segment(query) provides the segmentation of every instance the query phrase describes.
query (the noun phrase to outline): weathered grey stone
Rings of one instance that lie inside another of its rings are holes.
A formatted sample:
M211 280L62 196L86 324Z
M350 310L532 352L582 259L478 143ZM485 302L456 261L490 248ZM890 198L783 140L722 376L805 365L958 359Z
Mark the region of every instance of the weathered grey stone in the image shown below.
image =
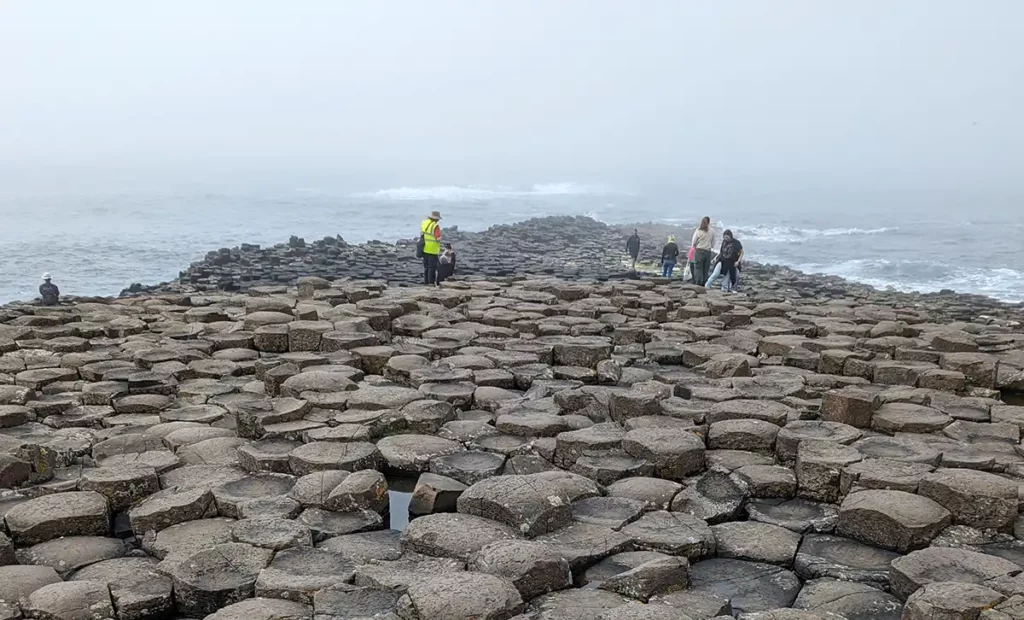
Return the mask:
M579 522L605 526L618 530L639 518L648 508L647 504L641 501L619 497L592 497L578 500L572 506L574 520Z
M516 529L525 536L532 538L565 527L572 519L571 500L560 485L539 473L525 476L502 476L481 481L468 488L458 499L458 509L460 513L471 514L503 523Z
M919 489L920 494L933 500L951 512L954 523L975 527L1005 530L1010 528L1018 513L1018 485L1010 480L984 472L961 469L941 469L922 477Z
M29 595L27 604L23 605L25 611L31 617L46 620L89 620L114 617L114 608L109 590L106 583L93 581L69 581L45 585Z
M354 563L359 564L376 561L392 561L397 560L402 556L401 541L401 533L397 530L380 530L339 536L331 538L318 544L316 547L341 554L352 559Z
M505 466L506 460L505 455L478 450L456 452L448 455L436 457L430 460L429 468L432 473L454 479L468 486L500 474Z
M179 613L195 616L207 616L228 605L239 602L253 595L255 582L259 574L270 562L273 556L273 551L239 543L225 543L192 554L168 566L167 571L173 582L176 605Z
M739 559L791 567L801 539L800 535L781 527L757 522L735 522L716 525L711 528L715 538L718 557Z
M311 473L297 479L288 496L304 506L309 507L323 508L330 492L349 476L351 472L339 470L325 470Z
M569 563L553 546L532 541L518 540L504 540L489 544L472 555L469 560L469 570L497 575L508 580L517 588L524 600L530 600L546 593L572 587L572 578Z
M650 560L623 572L610 576L597 587L614 592L630 598L646 602L656 595L669 593L687 588L690 580L690 566L686 558L667 556Z
M542 596L531 602L526 617L531 620L589 620L598 618L602 613L621 607L627 604L630 600L614 593L600 590L580 589L571 589L552 593ZM523 620L518 617L514 620Z
M712 594L730 601L734 613L738 614L770 610L792 605L800 589L800 581L796 575L780 567L731 559L711 559L692 565L691 589L696 592Z
M646 514L638 520L622 528L621 532L633 540L637 548L663 552L672 555L680 555L694 561L713 555L715 551L715 539L711 530L703 520L687 514L663 511L655 511Z
M811 532L829 532L833 531L838 521L838 509L830 504L810 502L799 498L791 500L771 500L753 501L748 504L746 508L748 515L751 520L780 526L798 533Z
M377 446L389 470L399 474L414 475L428 471L432 459L462 451L463 447L456 442L432 436L411 434L386 437L378 442Z
M26 602L30 594L47 585L61 582L61 578L52 567L46 566L11 565L7 566L0 566L0 601L16 603L20 602Z
M622 446L625 451L634 457L646 460L654 466L656 474L660 477L678 480L703 470L705 447L703 441L691 432L683 430L638 429L627 433L622 439Z
M232 542L232 529L236 521L222 518L210 518L186 522L169 527L158 532L150 531L142 539L142 546L145 551L156 558L164 559L175 556L186 557L197 551L224 543Z
M409 504L409 512L414 515L422 515L445 512L455 512L457 508L457 500L468 487L467 485L454 479L430 473L422 473L418 479Z
M246 518L235 523L230 531L233 541L276 551L291 548L312 546L312 535L309 527L292 519L272 517L268 518Z
M794 603L794 608L811 611L833 613L849 620L900 620L903 608L902 603L895 597L875 587L859 583L829 579L817 579L806 583Z
M775 449L776 437L780 430L778 426L772 423L754 419L739 420L735 419L712 423L708 432L708 447L712 449L739 450L772 454Z
M771 465L746 465L734 471L733 475L746 486L751 497L758 498L784 498L788 499L794 497L797 489L797 480L794 471L786 467Z
M555 547L561 555L567 559L573 572L577 573L608 556L630 550L634 548L634 541L623 533L606 527L582 523L574 524L550 534L538 538L537 540Z
M632 477L619 480L608 486L607 492L610 497L617 497L644 502L651 510L665 510L669 508L675 495L684 487L680 484L672 481L647 477Z
M149 532L158 532L168 527L189 521L209 517L216 515L216 506L212 492L204 488L182 489L175 487L158 492L131 509L129 513L132 529L138 535L143 535Z
M837 390L831 390L825 394L822 405L822 417L824 421L844 423L857 428L869 428L875 411L882 405L881 401L876 392L857 387L847 387Z
M473 620L485 618L489 620L507 620L523 610L523 602L519 593L511 583L499 577L484 573L465 572L461 573L435 575L413 583L397 603L398 615L404 620L425 620L437 618L456 620Z
M75 571L91 564L124 556L130 550L125 542L119 539L95 536L68 536L40 543L25 549L19 550L17 556L22 564L44 565L53 567L62 577L66 578Z
M206 617L206 620L310 620L313 616L313 611L309 605L281 599L261 598L252 598L229 605Z
M925 547L952 521L949 511L930 499L901 491L866 490L850 494L844 501L840 509L838 533L872 545L904 552Z
M63 536L103 536L109 533L110 524L107 500L103 495L90 491L60 493L38 497L17 505L10 509L6 515L7 528L14 542L19 545L31 545Z
M257 596L290 600L312 605L315 592L336 584L349 582L354 576L355 564L344 555L321 549L304 547L281 550L277 553L267 567L260 572L255 584L255 592Z
M324 506L327 510L342 512L351 512L367 510L383 514L387 511L389 506L388 485L383 474L374 470L361 470L353 473L347 477L332 490L325 501Z
M329 618L335 620L360 620L366 618L397 619L393 612L402 592L355 587L344 584L340 584L318 591L314 597L315 618Z
M72 580L104 583L108 585L117 617L122 620L139 620L172 613L174 608L171 579L157 572L157 561L151 558L141 557L126 557L107 560L87 566L74 574Z
M983 610L989 609L1002 602L1006 597L992 589L978 584L950 582L935 582L927 584L908 598L903 615L904 620L959 620L963 618L977 617Z
M881 586L888 582L888 577L891 561L900 556L896 552L869 546L851 539L823 534L805 534L795 559L795 572L805 579L831 578L859 582Z
M376 469L380 465L382 458L381 453L376 445L366 442L341 442L324 441L305 444L294 449L289 455L289 462L294 475L303 476L319 471L333 470L354 471L366 469Z
M841 472L846 467L863 459L862 455L855 448L828 441L808 440L800 443L795 466L798 483L798 495L802 498L822 502L835 503L839 497Z
M993 556L965 550L948 548L932 547L916 551L893 561L890 576L890 586L893 593L904 600L919 589L929 583L951 581L962 583L984 584L992 580L1009 575L1016 575L1020 570L1019 566L1007 560Z
M749 495L746 485L740 478L732 476L725 468L714 466L697 479L688 480L684 487L674 498L671 505L672 511L690 514L711 523L717 523L738 518L741 510Z
M383 525L383 520L380 514L372 511L362 511L343 513L332 512L316 508L307 508L298 516L298 521L309 527L313 536L315 544L332 537L380 529Z
M471 555L491 543L521 537L520 533L511 527L485 518L469 514L433 514L412 520L402 535L402 549L436 557L447 557L467 561Z

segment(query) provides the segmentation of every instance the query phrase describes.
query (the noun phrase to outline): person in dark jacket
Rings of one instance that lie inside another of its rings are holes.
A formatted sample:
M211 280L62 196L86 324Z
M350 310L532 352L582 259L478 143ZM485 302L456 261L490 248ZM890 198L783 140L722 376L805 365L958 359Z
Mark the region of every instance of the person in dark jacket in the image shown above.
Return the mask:
M636 271L636 264L640 249L640 238L637 229L634 229L633 233L627 240L626 245L626 249L632 260L632 270Z
M48 306L54 306L58 305L60 292L58 287L51 282L51 277L49 273L45 273L42 277L44 282L39 286L39 292L43 305Z
M444 249L439 258L439 262L437 276L438 285L448 278L454 275L456 267L456 253L451 244L445 244Z
M677 262L679 253L679 249L674 236L670 235L666 244L663 248L661 259L663 272L663 277L671 277Z
M737 267L741 262L743 254L743 248L739 240L734 238L730 229L723 232L723 241L720 249L719 256L722 267L723 283L722 290L726 292L733 292L738 282L738 272Z

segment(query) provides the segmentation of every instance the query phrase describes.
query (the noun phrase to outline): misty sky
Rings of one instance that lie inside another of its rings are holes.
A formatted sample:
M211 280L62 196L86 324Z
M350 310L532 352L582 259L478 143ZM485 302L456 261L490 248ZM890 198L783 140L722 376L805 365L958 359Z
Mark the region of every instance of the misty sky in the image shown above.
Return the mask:
M115 178L143 173L174 176L287 174L410 183L605 181L612 183L677 181L748 182L804 185L984 188L1021 188L1024 157L1024 3L1014 0L725 1L627 0L179 0L156 3L133 0L0 0L0 182L15 183L40 172Z

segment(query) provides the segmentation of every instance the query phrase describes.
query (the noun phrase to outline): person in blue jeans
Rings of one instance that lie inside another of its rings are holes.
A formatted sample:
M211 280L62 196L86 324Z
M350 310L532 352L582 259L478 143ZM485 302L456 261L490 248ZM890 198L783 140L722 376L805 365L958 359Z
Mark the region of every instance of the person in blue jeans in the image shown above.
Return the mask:
M674 236L670 235L666 244L663 248L661 259L663 271L663 277L671 277L677 262L679 253L679 249Z

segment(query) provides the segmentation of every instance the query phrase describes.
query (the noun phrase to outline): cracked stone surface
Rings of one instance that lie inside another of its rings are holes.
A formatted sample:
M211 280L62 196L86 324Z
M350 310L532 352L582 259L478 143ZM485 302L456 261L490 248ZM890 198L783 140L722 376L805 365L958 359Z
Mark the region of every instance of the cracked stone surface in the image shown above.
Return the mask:
M216 252L171 284L113 299L73 299L53 308L15 302L0 309L0 618L214 618L218 620L480 620L721 620L850 620L943 619L1018 620L1024 617L1024 519L1018 514L1024 469L1024 313L1021 308L957 294L908 295L757 264L744 265L743 292L731 295L673 280L622 273L619 230L581 218L549 218L495 230L531 260L498 260L474 249L489 233L452 232L460 244L460 275L429 291L418 285L409 245L349 245L337 240ZM384 264L390 281L369 279Z

